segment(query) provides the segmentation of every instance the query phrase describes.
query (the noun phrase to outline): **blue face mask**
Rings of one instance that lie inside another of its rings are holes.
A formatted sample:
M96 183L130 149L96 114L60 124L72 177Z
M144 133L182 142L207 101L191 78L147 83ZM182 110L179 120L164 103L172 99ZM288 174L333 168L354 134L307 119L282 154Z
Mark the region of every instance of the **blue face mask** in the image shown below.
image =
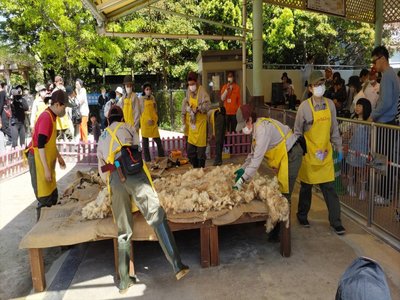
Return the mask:
M117 95L115 100L118 101L120 99L119 95L118 97Z

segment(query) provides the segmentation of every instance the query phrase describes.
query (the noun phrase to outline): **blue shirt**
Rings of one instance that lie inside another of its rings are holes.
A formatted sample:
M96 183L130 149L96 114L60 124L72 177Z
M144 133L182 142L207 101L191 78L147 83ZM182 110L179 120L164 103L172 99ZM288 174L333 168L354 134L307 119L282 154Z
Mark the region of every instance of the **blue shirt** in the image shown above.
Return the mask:
M395 72L391 66L385 71L383 72L382 77L380 84L379 97L376 109L372 112L371 116L374 122L386 123L390 122L394 120L397 112L397 105L399 97L400 91L399 83Z

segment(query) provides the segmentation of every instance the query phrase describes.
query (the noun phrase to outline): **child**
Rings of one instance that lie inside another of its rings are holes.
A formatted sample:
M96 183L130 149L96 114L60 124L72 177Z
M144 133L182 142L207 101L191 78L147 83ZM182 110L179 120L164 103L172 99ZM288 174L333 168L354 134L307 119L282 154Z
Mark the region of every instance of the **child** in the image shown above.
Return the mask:
M90 118L92 130L92 133L94 137L95 142L98 143L98 142L101 132L100 124L97 121L97 119L95 115L92 115Z
M356 193L354 185L354 175L358 175L361 183L361 189L359 195L359 200L365 200L366 196L367 172L366 167L367 158L369 151L369 145L370 129L368 126L354 123L352 132L353 132L349 142L349 151L347 159L347 163L349 164L349 181L347 189L350 196L355 197ZM365 98L361 98L356 102L355 112L353 119L364 121L369 119L372 109L370 101Z

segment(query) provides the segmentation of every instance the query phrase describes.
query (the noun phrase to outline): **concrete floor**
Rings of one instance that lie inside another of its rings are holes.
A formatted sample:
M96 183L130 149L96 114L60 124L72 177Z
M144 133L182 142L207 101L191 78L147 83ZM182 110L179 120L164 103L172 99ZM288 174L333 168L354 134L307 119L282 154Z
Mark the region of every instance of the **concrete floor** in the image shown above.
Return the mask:
M200 249L198 231L175 232L175 236L184 262L190 265L191 273L180 281L176 281L171 268L168 264L157 242L135 242L135 266L140 282L129 289L126 295L120 296L114 280L113 247L111 241L94 242L76 246L56 261L54 269L46 275L56 277L52 282L48 282L48 291L30 295L26 299L118 299L139 297L143 299L334 299L339 279L347 267L357 256L367 256L376 260L384 268L391 291L393 299L400 299L400 253L367 232L343 214L343 223L347 230L347 234L339 237L329 228L325 203L315 195L309 217L311 228L301 228L294 219L298 195L298 186L293 196L292 215L292 257L282 258L279 253L279 244L269 243L262 223L230 226L223 227L219 232L220 250L220 266L203 269L200 265L199 253Z

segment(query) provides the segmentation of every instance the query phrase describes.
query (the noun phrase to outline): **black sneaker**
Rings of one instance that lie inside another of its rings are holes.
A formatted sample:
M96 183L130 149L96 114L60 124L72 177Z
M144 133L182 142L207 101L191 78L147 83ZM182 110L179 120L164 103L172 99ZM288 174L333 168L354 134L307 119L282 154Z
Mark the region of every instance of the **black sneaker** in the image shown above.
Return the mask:
M333 227L335 232L337 235L341 235L345 234L346 231L345 228L341 225L337 226L335 226Z
M299 224L306 228L309 228L310 226L310 224L308 220L307 219L307 218L304 219L299 217L297 213L297 217Z

